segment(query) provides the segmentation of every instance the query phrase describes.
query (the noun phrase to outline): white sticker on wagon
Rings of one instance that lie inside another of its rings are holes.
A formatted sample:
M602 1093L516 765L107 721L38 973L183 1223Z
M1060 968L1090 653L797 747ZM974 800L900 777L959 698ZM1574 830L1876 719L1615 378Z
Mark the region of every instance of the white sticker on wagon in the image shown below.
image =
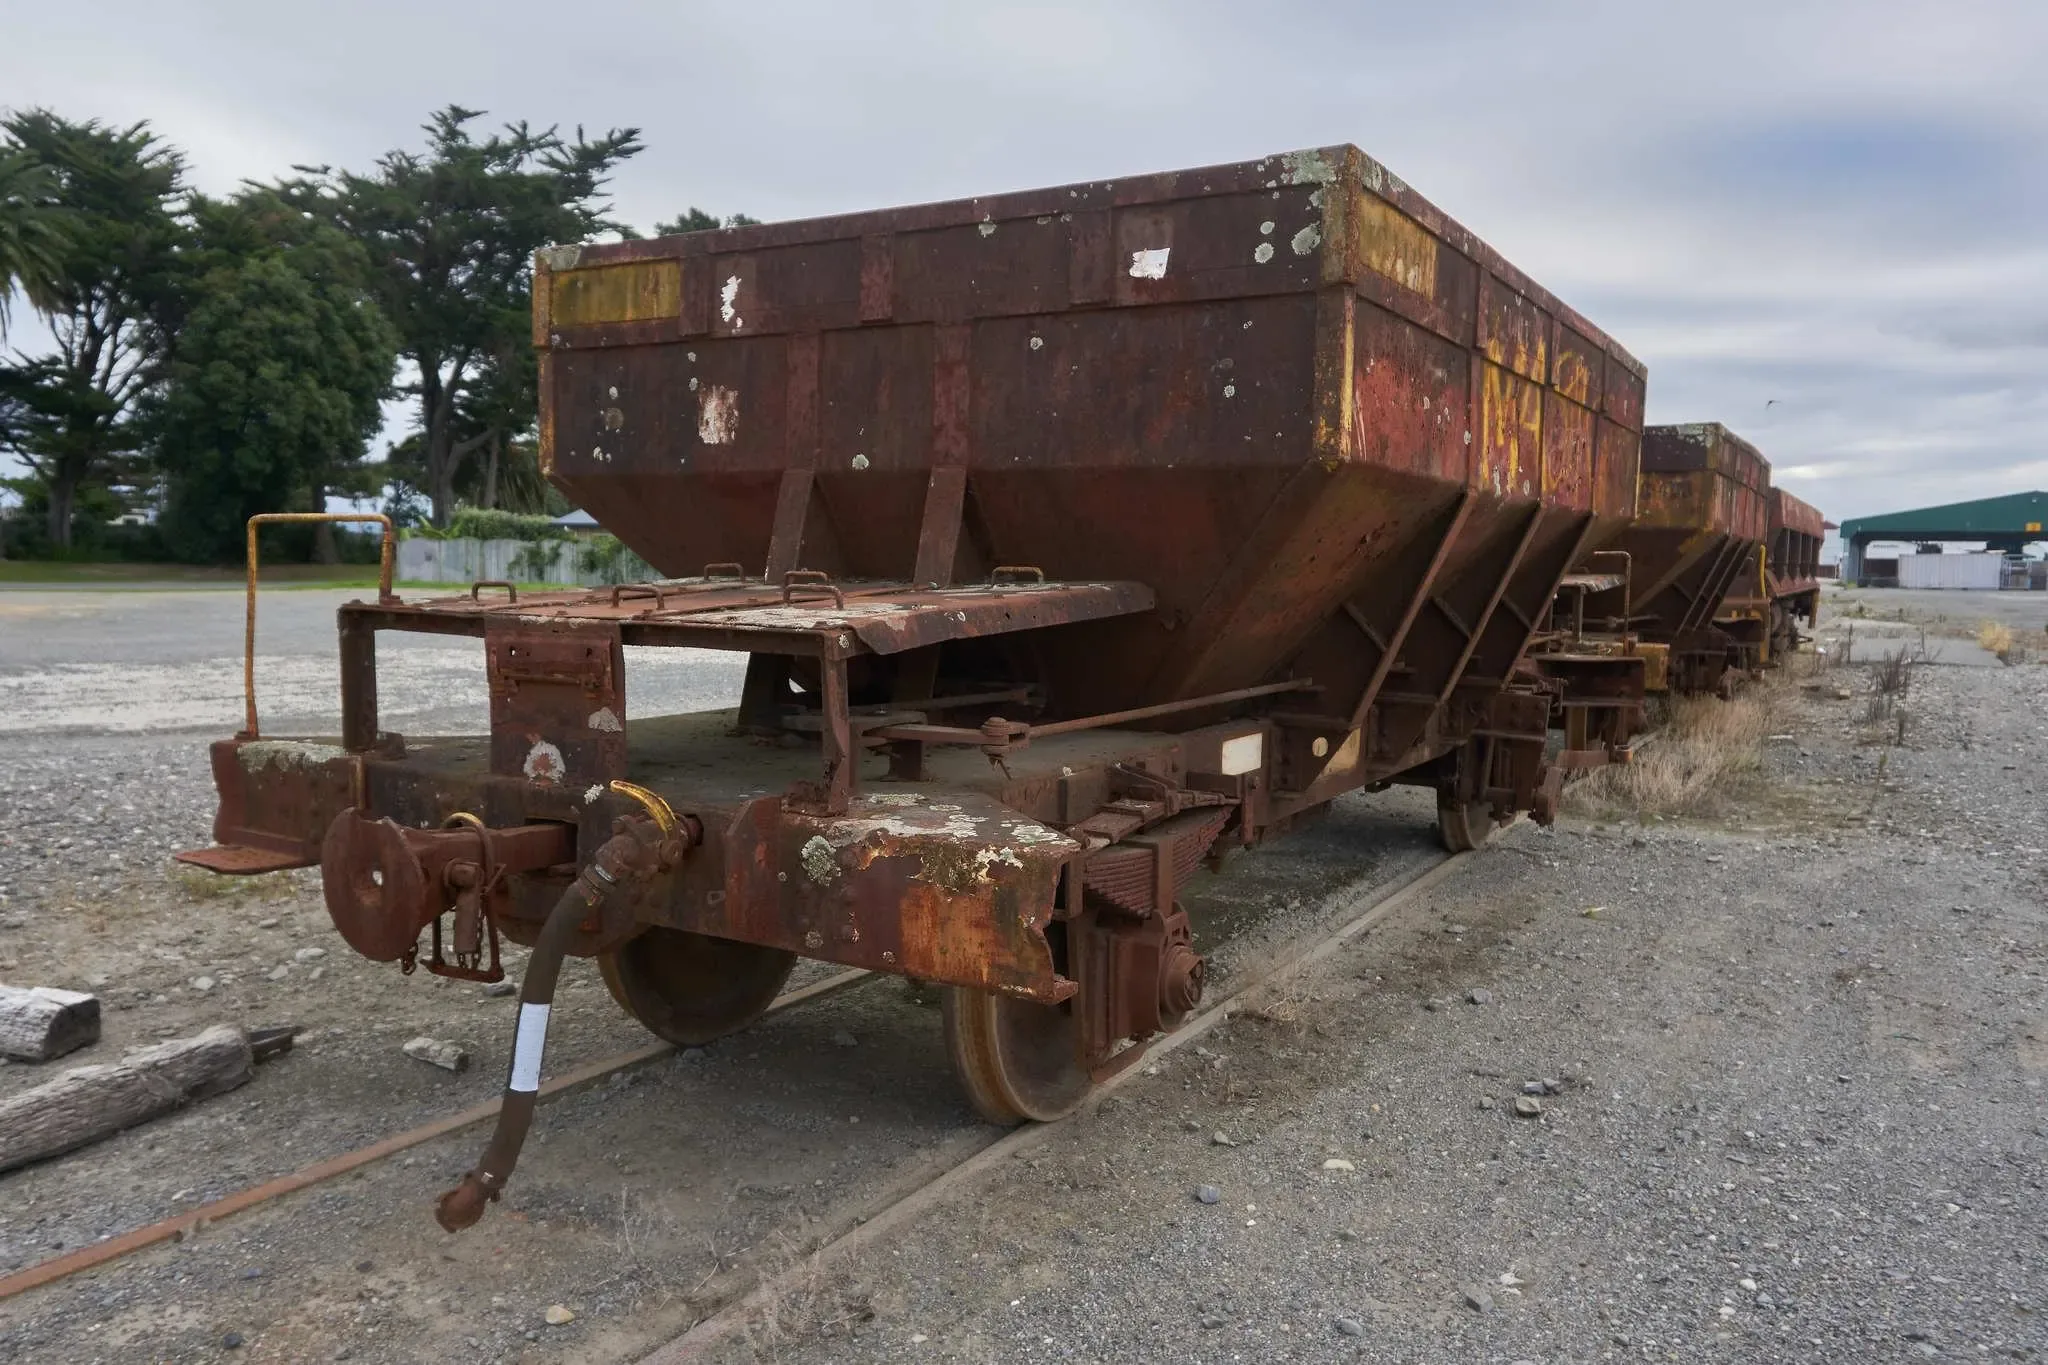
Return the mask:
M1263 734L1254 733L1227 740L1222 745L1220 754L1222 775L1228 776L1241 775L1259 770L1263 763Z

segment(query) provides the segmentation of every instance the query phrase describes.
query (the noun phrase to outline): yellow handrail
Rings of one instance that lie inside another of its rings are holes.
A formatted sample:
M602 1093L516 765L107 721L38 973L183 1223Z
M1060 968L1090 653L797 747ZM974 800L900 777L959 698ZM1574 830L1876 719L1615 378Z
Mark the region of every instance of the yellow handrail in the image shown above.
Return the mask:
M247 521L245 662L244 673L245 707L245 728L239 739L259 738L258 714L255 697L254 658L256 635L256 598L259 569L258 528L262 524L301 523L374 522L382 526L382 536L378 599L381 604L397 601L393 590L395 559L395 532L390 516L379 513L286 512L257 514Z

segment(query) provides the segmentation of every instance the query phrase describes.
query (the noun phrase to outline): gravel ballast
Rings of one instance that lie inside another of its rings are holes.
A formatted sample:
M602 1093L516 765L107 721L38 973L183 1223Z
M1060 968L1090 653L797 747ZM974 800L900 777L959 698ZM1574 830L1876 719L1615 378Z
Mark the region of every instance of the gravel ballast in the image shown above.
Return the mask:
M429 1202L474 1160L482 1129L439 1141L78 1278L0 1303L0 1359L60 1363L102 1360L634 1361L743 1289L757 1267L796 1272L717 1357L735 1361L1443 1361L2044 1359L2048 1038L2039 771L2048 751L2048 668L1916 668L1904 746L1872 742L1861 669L1831 674L1853 697L1797 690L1756 798L1705 821L1518 826L1348 947L1260 998L972 1188L849 1262L809 1268L804 1252L994 1140L953 1089L931 995L880 981L545 1106L518 1176L478 1229L451 1239L431 1223ZM10 762L0 775L0 981L94 989L105 1001L104 1038L64 1066L224 1021L306 1025L298 1045L236 1092L0 1180L0 1272L62 1253L489 1097L502 1082L515 1000L355 958L331 931L311 872L224 885L168 869L167 853L205 840L212 807L204 742L239 725L239 594L213 594L119 649L93 644L98 594L71 594L33 635L0 628ZM1427 797L1399 790L1339 801L1328 820L1239 859L1191 896L1217 984L1429 860ZM331 603L323 594L265 596L279 730L317 724L331 678ZM550 1040L550 1072L644 1044L586 963L569 963ZM417 733L480 723L481 664L423 654L394 671L390 710ZM683 670L638 695L717 705L726 679ZM422 1035L467 1049L465 1073L421 1064L402 1047ZM0 1096L35 1084L37 1067L5 1065ZM90 668L91 689L65 693L64 659ZM225 632L213 654L190 643L201 628Z

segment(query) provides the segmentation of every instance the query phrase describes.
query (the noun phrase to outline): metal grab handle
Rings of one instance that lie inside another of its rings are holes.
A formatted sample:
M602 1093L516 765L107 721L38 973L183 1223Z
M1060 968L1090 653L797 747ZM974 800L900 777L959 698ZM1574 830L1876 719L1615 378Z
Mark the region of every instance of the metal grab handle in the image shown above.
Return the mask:
M610 599L610 605L615 608L621 604L622 597L628 595L643 597L651 596L655 600L657 610L665 609L665 595L660 585L649 583L623 584L614 585Z
M998 565L990 573L989 586L998 586L1006 584L1038 583L1042 584L1047 580L1043 569L1034 565Z
M737 561L709 563L705 565L700 576L708 581L717 578L731 578L745 584L747 578L743 565Z
M256 636L256 597L259 574L258 527L267 524L314 523L376 523L382 527L378 597L379 604L390 604L398 600L393 590L395 559L395 530L390 516L379 513L290 512L258 514L249 518L246 527L246 608L244 686L245 696L245 726L242 738L255 739L260 735L254 683L254 652Z
M829 593L838 608L844 609L845 599L843 591L832 582L828 574L822 571L797 569L786 571L782 576L782 600L786 605L794 600L794 594L801 588L817 593Z
M478 580L472 583L470 594L473 601L480 601L480 591L485 588L502 588L507 594L509 604L517 602L517 589L514 583L504 580Z

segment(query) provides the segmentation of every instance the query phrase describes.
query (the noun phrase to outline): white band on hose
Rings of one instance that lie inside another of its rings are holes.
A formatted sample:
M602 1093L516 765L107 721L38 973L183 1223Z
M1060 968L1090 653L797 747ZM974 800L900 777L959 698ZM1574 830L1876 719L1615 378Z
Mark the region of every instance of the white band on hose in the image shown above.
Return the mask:
M539 1087L543 1054L551 1006L546 1004L523 1003L520 1008L515 1038L508 1090L534 1093Z

